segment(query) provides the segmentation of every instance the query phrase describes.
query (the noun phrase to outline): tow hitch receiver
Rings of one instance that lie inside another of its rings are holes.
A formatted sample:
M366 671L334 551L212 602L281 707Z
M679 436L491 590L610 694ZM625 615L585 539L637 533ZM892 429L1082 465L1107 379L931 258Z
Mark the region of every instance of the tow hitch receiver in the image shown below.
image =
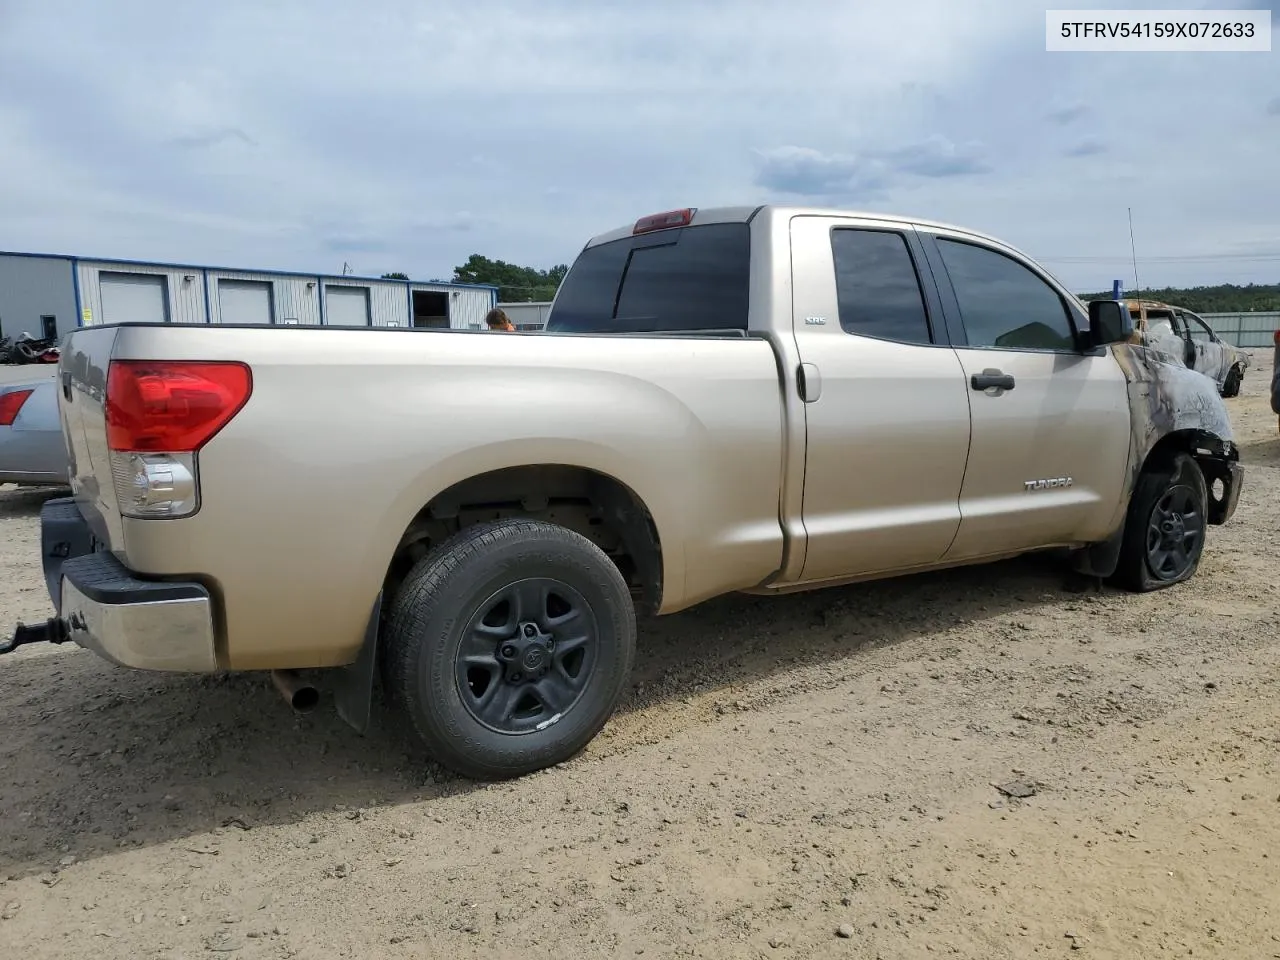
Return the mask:
M22 645L40 642L59 644L70 639L66 623L60 618L52 618L41 624L26 625L20 622L15 628L11 638L0 642L0 654L10 653Z

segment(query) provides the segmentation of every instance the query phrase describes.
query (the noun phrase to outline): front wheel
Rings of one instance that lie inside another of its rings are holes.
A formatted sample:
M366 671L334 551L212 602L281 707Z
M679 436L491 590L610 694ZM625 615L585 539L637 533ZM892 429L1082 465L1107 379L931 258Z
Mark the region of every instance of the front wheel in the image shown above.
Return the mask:
M1189 579L1196 572L1204 548L1207 529L1208 494L1203 474L1194 459L1183 452L1146 467L1139 479L1130 502L1119 561L1113 580L1118 585L1135 592L1145 592L1165 588Z
M523 775L570 759L586 746L612 715L623 694L634 659L636 631L635 614L627 584L607 555L585 537L562 527L538 521L514 519L472 526L435 548L411 570L395 598L385 636L384 663L391 701L405 714L427 750L446 767L475 780L494 780Z

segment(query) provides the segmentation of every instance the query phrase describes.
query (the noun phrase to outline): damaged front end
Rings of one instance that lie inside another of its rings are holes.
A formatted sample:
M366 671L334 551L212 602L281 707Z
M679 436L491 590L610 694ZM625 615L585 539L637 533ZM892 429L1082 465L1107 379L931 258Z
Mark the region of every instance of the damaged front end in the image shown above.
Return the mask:
M1179 358L1164 351L1158 343L1116 345L1114 354L1128 380L1131 438L1129 490L1133 489L1151 457L1165 450L1189 453L1198 462L1209 491L1209 523L1219 525L1226 523L1236 510L1243 478L1243 470L1226 406L1211 379L1184 366Z

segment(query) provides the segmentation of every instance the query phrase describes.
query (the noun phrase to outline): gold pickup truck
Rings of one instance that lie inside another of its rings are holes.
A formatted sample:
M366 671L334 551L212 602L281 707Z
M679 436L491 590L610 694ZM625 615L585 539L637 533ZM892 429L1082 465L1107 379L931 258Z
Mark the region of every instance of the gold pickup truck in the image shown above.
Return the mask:
M474 779L516 776L572 757L600 731L624 692L636 647L636 610L665 615L727 592L776 594L1003 558L1046 548L1070 548L1077 571L1139 592L1172 586L1195 574L1209 526L1228 521L1243 477L1226 410L1211 381L1137 343L1122 302L1082 303L1033 260L992 237L934 222L827 210L767 206L674 211L646 217L588 241L557 292L545 333L133 324L80 328L67 339L57 373L74 496L47 502L41 515L43 564L55 615L45 624L21 626L7 644L71 640L124 667L177 671L270 671L296 704L315 692L300 670L333 687L342 717L364 730L377 673L400 716L442 763Z

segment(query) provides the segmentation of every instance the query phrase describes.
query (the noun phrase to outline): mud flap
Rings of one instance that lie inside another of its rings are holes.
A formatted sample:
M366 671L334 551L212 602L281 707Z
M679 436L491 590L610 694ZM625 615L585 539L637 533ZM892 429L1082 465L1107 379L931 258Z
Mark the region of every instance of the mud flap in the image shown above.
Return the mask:
M1114 574L1118 564L1124 537L1125 525L1124 523L1106 540L1096 542L1072 553L1072 566L1074 571L1082 576L1106 579Z
M359 734L365 734L370 721L373 681L377 658L377 644L383 595L380 591L375 599L361 648L354 662L335 671L333 688L336 709L340 717Z

